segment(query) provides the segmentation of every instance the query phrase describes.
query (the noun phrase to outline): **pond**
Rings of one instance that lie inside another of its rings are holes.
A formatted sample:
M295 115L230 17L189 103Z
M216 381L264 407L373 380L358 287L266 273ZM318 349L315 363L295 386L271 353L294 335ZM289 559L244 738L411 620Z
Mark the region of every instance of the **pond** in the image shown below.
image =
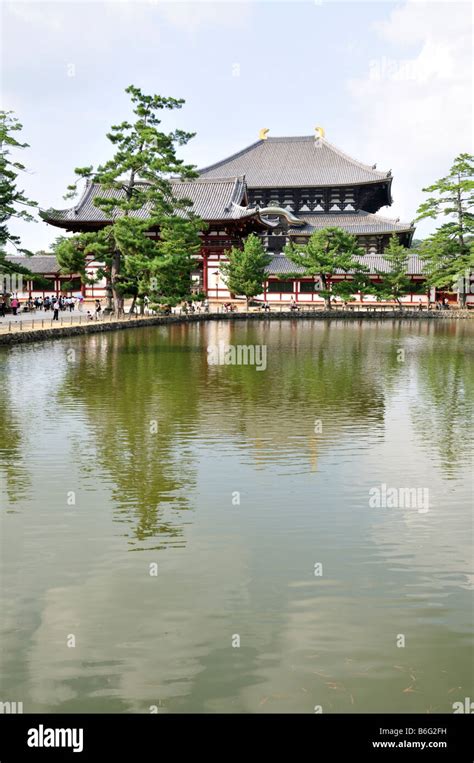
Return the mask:
M144 328L0 349L0 701L22 702L24 712L265 712L453 712L453 704L474 696L472 668L472 487L474 367L474 323L447 319L442 321L223 321Z

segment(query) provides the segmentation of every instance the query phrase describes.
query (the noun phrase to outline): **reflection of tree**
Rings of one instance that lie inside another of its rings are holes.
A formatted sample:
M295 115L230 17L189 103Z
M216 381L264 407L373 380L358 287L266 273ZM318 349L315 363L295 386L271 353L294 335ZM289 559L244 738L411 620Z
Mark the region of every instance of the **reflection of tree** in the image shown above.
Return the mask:
M3 365L0 377L1 394L0 399L0 472L4 478L8 500L12 504L16 503L24 497L25 490L29 483L29 479L23 463L22 438L19 424L14 412L14 406L8 388L8 363ZM4 501L0 501L1 507Z
M413 420L424 446L437 452L442 470L448 475L453 475L460 467L468 465L472 446L472 434L474 422L474 367L472 353L472 329L470 333L471 339L471 346L469 342L469 328L457 321L447 325L437 326L432 340L423 344L419 350L416 365L421 394L419 395L417 407L413 410Z
M179 325L90 337L78 343L76 363L71 365L59 398L66 406L70 395L81 401L90 421L100 465L111 479L117 521L134 524L135 544L165 535L180 539L182 517L174 522L172 512L189 508L189 495L194 485L194 443L248 445L263 465L290 455L316 469L318 455L343 440L382 429L388 391L395 389L408 366L397 360L397 348L414 341L417 372L423 383L423 396L415 415L426 436L442 445L445 466L459 458L466 427L462 397L467 395L465 359L453 336L441 343L431 326L419 323L408 332L403 324L344 324L287 321L283 323L211 323L204 325ZM228 344L267 345L267 370L259 372L252 366L208 366L206 345L223 341ZM156 434L149 430L154 419L159 427ZM321 420L322 432L315 431L316 420Z
M87 412L94 435L94 445L101 467L111 476L117 521L134 524L135 539L140 543L164 535L177 538L182 532L182 519L178 523L164 517L167 511L188 509L188 492L193 486L193 463L183 444L183 432L194 420L196 404L196 386L189 382L193 369L193 361L186 349L173 344L164 336L154 331L135 333L121 332L114 335L91 337L76 350L76 362L71 365L58 399L67 406L69 396L80 400Z
M267 370L259 372L249 366L210 366L207 372L208 382L205 388L214 394L201 397L202 426L214 425L218 420L220 429L232 437L250 438L256 448L276 451L296 447L305 451L309 464L314 457L315 447L327 447L341 438L343 430L352 426L357 422L378 426L383 422L384 408L384 391L379 367L392 359L381 359L377 354L377 347L355 326L353 331L340 330L329 323L300 325L271 323L267 329L251 324L243 330L238 324L224 340L229 343L267 344ZM321 420L322 428L321 436L315 433L315 420ZM216 413L218 407L223 415L210 417L211 412ZM295 436L300 438L297 445L294 440Z

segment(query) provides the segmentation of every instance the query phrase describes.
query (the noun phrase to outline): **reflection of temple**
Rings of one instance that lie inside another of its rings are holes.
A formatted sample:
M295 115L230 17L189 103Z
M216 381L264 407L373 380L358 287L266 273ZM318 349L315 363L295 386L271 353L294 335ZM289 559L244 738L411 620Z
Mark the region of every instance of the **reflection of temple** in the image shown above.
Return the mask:
M195 213L206 221L207 229L202 235L202 245L194 276L195 290L204 292L212 302L228 301L232 297L225 285L219 268L230 246L239 245L251 231L262 236L266 249L272 256L260 298L273 303L283 304L295 300L301 303L321 303L318 278L300 275L301 269L289 262L282 253L286 242L304 243L315 230L331 226L340 227L356 236L365 253L362 259L374 278L388 266L381 256L393 232L405 246L409 246L414 232L413 225L375 215L382 206L391 205L392 172L377 170L351 158L323 138L320 127L315 136L267 138L267 130L262 130L258 141L237 153L200 171L199 179L192 181L171 181L174 196L191 199ZM97 230L113 222L94 203L94 197L121 195L123 190L105 190L91 181L76 206L67 210L49 210L41 214L46 223L74 232ZM416 254L411 254L407 270L413 282L413 292L406 301L427 299L422 272L422 264ZM94 297L106 295L103 281L85 289L87 296ZM90 276L96 272L101 263L90 261L88 269ZM148 210L142 208L134 214L145 218ZM341 272L333 280L351 276ZM150 236L159 236L159 230L151 229ZM362 300L362 295L355 295L355 299Z

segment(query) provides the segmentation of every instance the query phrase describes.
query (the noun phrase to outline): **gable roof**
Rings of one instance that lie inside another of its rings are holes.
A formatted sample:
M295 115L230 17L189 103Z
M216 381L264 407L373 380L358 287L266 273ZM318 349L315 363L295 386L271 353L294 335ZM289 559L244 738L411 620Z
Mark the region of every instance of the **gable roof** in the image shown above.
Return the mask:
M178 199L189 199L194 203L190 210L204 220L236 220L257 215L255 209L251 210L241 204L247 200L246 184L243 175L220 178L198 178L191 180L170 179L173 196ZM103 188L99 183L88 181L83 194L75 207L63 210L48 209L41 212L41 217L47 222L67 228L79 223L110 223L113 219L93 203L96 197L122 199L125 194L125 189ZM140 209L130 212L130 216L146 220L151 214L151 207L146 205ZM184 210L177 210L177 215L184 216L188 213Z
M379 182L391 182L391 172L379 171L350 157L335 146L321 137L316 140L314 136L302 136L300 137L269 137L258 141L225 159L200 170L200 176L204 178L214 178L226 175L245 175L248 188L267 187L291 187L352 185Z

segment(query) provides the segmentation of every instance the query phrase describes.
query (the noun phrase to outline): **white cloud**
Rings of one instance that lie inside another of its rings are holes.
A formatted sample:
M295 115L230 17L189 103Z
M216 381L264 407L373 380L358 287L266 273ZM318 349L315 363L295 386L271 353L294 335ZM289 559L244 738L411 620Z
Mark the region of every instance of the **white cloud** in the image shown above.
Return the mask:
M409 220L414 217L418 206L424 197L420 189L446 173L458 152L472 150L471 89L472 47L470 5L463 3L427 3L411 0L391 12L387 20L373 24L383 43L389 43L387 51L396 50L399 58L389 54L368 60L367 76L347 81L356 109L366 117L366 155L377 157L379 167L391 167L394 175L394 204L389 213ZM426 235L432 224L419 224L416 235Z

